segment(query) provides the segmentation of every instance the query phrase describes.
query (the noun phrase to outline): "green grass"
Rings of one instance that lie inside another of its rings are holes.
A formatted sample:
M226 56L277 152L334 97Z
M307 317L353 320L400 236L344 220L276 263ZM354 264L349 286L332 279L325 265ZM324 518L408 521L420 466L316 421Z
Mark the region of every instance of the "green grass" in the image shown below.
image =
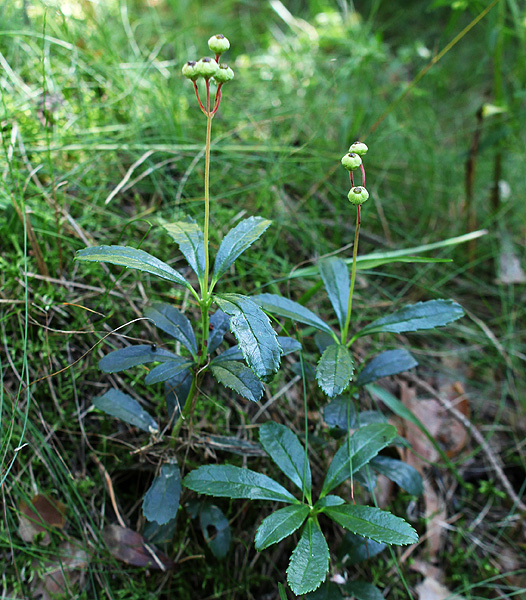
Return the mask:
M249 292L262 289L298 298L312 287L313 280L287 279L291 271L353 242L354 218L345 197L349 182L338 161L354 138L367 139L367 179L373 200L364 206L360 254L427 243L465 233L464 184L465 161L476 126L476 110L492 100L492 32L497 25L495 10L470 32L409 92L393 105L421 69L477 14L464 11L453 13L446 7L427 14L428 3L412 1L403 11L394 3L379 2L342 22L334 2L286 2L294 18L287 23L266 3L246 1L59 3L32 1L4 3L0 10L2 152L0 202L0 352L3 518L0 535L6 597L29 597L32 571L41 567L65 535L75 536L92 556L81 598L262 598L284 580L289 546L257 555L252 544L261 509L240 503L220 505L231 520L234 541L228 560L220 563L209 554L195 525L182 513L170 555L189 559L170 574L148 573L113 560L99 537L103 524L114 519L104 480L91 457L95 453L112 476L121 510L133 530L143 527L139 502L151 479L162 451L159 447L139 460L129 452L149 442L119 423L91 410L91 399L105 390L111 380L96 370L97 360L110 348L122 345L121 335L162 343L148 323L137 322L105 338L110 331L140 316L151 299L184 303L184 294L150 278L112 268L116 283L102 266L73 263L74 252L88 244L127 243L155 253L179 269L183 264L173 245L157 226L188 214L202 221L204 120L195 104L191 85L179 76L183 61L205 55L207 37L221 30L233 41L227 60L237 75L225 89L221 108L213 126L212 171L212 249L239 218L256 214L274 219L272 227L221 284L223 290ZM470 256L465 245L438 251L433 256L454 259L453 265L389 265L360 275L354 311L360 321L377 316L386 306L435 297L453 297L474 315L431 337L412 336L407 342L427 373L461 379L470 395L471 418L499 453L518 492L526 472L523 446L525 329L524 286L495 284L502 234L509 235L524 266L526 148L524 98L523 28L508 16L504 79L508 112L484 120L474 186L477 226L489 229ZM502 546L519 556L522 549L509 499L473 491L456 498L464 515L446 535L447 584L466 597L519 597L525 577L495 577ZM39 491L67 504L68 530L55 534L49 548L23 542L17 534L20 502ZM211 386L202 391L212 400L198 405L194 428L202 432L234 435L248 428L257 409ZM390 598L409 598L402 584L387 579L395 564L386 553L358 568L360 577L388 588ZM302 388L294 388L261 417L279 419L303 431ZM495 214L489 200L494 155L499 146L504 153L503 174L513 193ZM124 389L143 398L153 413L164 419L162 390L145 387L139 369L123 379ZM214 460L213 450L185 449L191 462ZM284 371L269 388L269 398L287 384L293 373ZM326 400L309 387L309 410L315 415ZM309 304L323 314L330 306L319 291ZM481 453L471 457L486 479L492 477ZM311 424L314 436L327 437L319 416ZM51 279L43 278L35 255L39 248ZM489 511L478 527L476 540L470 528L487 505ZM411 590L420 578L400 564ZM120 192L113 194L131 167L141 159ZM314 360L313 341L306 338L306 359ZM26 215L26 226L19 219L15 205ZM370 354L378 348L362 346L359 351ZM219 451L218 460L236 460Z

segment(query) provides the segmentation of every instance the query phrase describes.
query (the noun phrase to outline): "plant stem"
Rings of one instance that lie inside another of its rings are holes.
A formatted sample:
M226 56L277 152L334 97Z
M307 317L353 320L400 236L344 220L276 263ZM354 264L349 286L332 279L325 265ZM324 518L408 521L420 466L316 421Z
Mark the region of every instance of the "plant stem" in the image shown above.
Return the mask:
M350 287L346 320L342 331L341 342L345 346L347 337L351 316L353 295L356 275L356 266L358 246L360 225L361 223L361 205L357 205L357 216L353 252L353 256Z
M201 293L202 329L201 358L200 360L201 364L206 358L209 333L209 309L210 305L209 290L209 270L210 266L209 255L209 229L210 207L210 197L209 190L210 184L209 180L210 174L210 155L212 115L210 111L210 91L209 80L206 80L206 109L207 123L205 153L205 166L204 189L205 210L204 223L204 252L205 256L204 277Z

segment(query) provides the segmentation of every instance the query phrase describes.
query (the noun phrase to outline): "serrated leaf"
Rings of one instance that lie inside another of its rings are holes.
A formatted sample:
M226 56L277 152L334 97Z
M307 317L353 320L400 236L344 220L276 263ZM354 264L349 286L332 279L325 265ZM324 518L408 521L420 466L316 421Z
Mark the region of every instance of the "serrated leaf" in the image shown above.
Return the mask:
M199 513L201 530L203 534L204 538L210 549L216 558L221 559L226 556L230 547L231 539L231 534L229 522L220 508L213 504L207 502L202 505Z
M343 538L337 553L338 558L344 563L348 562L354 564L367 560L375 556L384 550L388 546L384 543L379 543L355 534L347 532Z
M240 362L234 361L223 360L211 363L210 368L217 381L223 385L233 390L245 398L256 403L262 396L264 392L264 388L262 383L253 372L253 371Z
M161 303L157 303L145 310L145 316L153 321L155 326L182 343L189 352L194 356L197 354L197 345L195 335L191 324L187 317L180 312L177 308L168 304Z
M109 389L106 393L99 397L93 399L93 404L95 407L140 429L151 434L156 434L159 430L158 424L152 416L144 410L140 404L132 397L116 389Z
M127 347L111 352L102 358L98 364L99 369L106 373L113 373L122 371L132 367L153 362L163 362L177 358L176 354L150 344L151 345L136 345Z
M255 546L256 550L260 551L280 541L291 534L302 526L310 511L309 506L303 504L299 505L290 505L276 511L264 519L256 532L255 541Z
M213 272L213 282L217 281L230 267L235 261L252 243L258 239L271 223L271 221L258 217L250 217L242 221L226 234L222 242L217 253Z
M366 464L393 440L396 436L396 430L392 425L375 423L359 429L347 440L342 445L336 453L330 465L326 476L324 482L321 494L322 497L344 481L349 477L351 472L356 472Z
M165 397L167 408L168 416L172 423L175 424L183 408L191 388L193 377L190 369L185 369L177 374L176 376L165 381Z
M135 269L152 274L164 279L181 285L193 291L192 287L186 279L178 272L162 261L144 251L132 247L113 245L115 246L101 246L82 249L77 252L76 260L96 262L103 262Z
M314 313L300 304L286 298L273 294L261 294L251 297L253 301L264 310L272 314L291 319L293 321L309 325L319 330L324 331L334 338L334 334L331 328L319 317Z
M267 476L248 469L241 468L230 465L203 465L188 474L183 480L183 484L188 488L198 493L220 497L255 500L268 500L299 504L298 500L277 482Z
M324 407L323 412L325 422L331 427L336 427L345 430L354 427L356 416L356 411L352 398L345 396L339 396L334 399Z
M356 534L372 539L377 542L399 545L411 544L418 542L418 536L415 530L404 519L397 517L390 513L374 507L347 504L325 509L324 513L341 526Z
M368 363L367 363L358 376L356 383L357 386L363 386L383 377L391 376L408 370L419 365L414 358L406 349L396 349L383 352L375 357Z
M165 464L161 466L159 475L155 478L151 486L146 493L143 499L143 514L148 521L155 521L160 525L164 525L174 518L178 510L181 491L181 483L179 467L175 464Z
M422 478L416 469L410 465L399 460L384 456L377 456L371 460L371 465L378 473L382 474L394 482L409 493L413 495L418 496L423 493L423 487Z
M370 583L357 581L353 581L351 582L347 582L344 586L345 591L349 593L356 600L384 600L384 596L378 588Z
M229 327L229 317L222 310L217 310L210 318L209 323L210 331L208 345L208 353L211 354L220 346Z
M166 381L175 377L180 373L186 370L193 365L193 362L183 357L176 356L175 358L160 365L152 369L145 377L145 384L149 385Z
M323 582L326 578L329 564L329 551L326 540L317 523L312 519L308 519L303 531L299 542L292 554L287 571L287 580L292 591L297 595L304 594L316 590Z
M302 491L310 498L312 485L310 465L306 457L306 453L304 448L295 434L286 426L272 422L268 422L261 426L259 432L259 440L264 449L284 474Z
M204 235L195 221L189 220L171 223L164 226L164 228L170 236L178 245L180 250L187 260L189 264L200 280L204 277L205 263Z
M396 312L381 318L368 325L358 332L355 337L361 337L365 335L370 335L374 333L384 332L399 333L433 329L437 327L445 325L462 317L464 312L461 306L452 300L439 299L425 302L420 302L416 304L407 306Z
M216 302L223 311L230 316L230 327L238 342L239 346L248 365L261 380L266 381L276 372L280 365L281 350L277 340L277 336L271 325L267 316L250 298L237 294L222 294L215 296Z
M317 365L316 374L316 378L321 389L331 398L339 395L347 388L354 373L354 363L351 354L347 347L340 344L333 344L326 349L322 355Z
M320 261L318 265L321 276L325 287L341 328L343 329L347 315L350 285L349 274L346 263L340 258L334 257Z
M211 364L215 364L227 361L239 361L244 359L243 353L238 345L236 345L231 347L212 359ZM288 355L301 349L301 344L294 339L289 337L278 336L277 340L282 352L282 356Z

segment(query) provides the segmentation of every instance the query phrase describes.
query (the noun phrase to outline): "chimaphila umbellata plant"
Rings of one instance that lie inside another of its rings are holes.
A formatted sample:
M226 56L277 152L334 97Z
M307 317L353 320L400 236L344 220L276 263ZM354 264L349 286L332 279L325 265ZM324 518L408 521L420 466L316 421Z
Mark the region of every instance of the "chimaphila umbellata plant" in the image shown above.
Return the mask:
M321 261L318 268L340 327L339 332L303 305L278 295L262 294L252 297L215 291L219 281L241 255L271 224L261 217L247 217L223 237L211 269L209 246L210 198L210 156L212 121L220 106L223 86L234 78L234 71L219 61L230 45L225 36L217 35L209 39L209 47L215 56L185 63L182 74L192 82L200 110L206 117L203 229L192 219L164 225L164 229L178 246L196 276L197 286L163 261L139 249L125 246L102 246L80 250L77 260L106 262L150 273L187 289L199 314L197 327L175 306L155 302L144 315L184 348L179 354L150 344L127 347L107 354L98 364L107 374L146 364L159 363L146 374L145 384L165 383L168 418L173 423L171 439L176 440L182 426L192 415L203 377L210 371L217 381L254 402L263 397L264 385L279 368L281 355L301 350L301 344L289 337L278 337L270 324L267 312L317 329L316 342L322 355L315 370L319 386L333 401L325 409L325 420L347 434L334 457L315 501L307 450L286 426L269 423L260 428L260 441L265 451L289 479L301 489L301 500L268 476L229 465L203 465L185 477L184 484L194 491L210 495L286 502L290 505L273 513L263 521L256 536L256 549L262 550L301 529L300 540L291 557L286 577L293 592L300 595L314 590L326 579L329 563L329 551L318 520L322 513L354 534L384 544L404 544L416 541L416 533L403 519L373 507L355 504L354 479L370 489L374 470L387 475L413 493L418 493L417 475L399 461L379 453L396 440L396 430L380 416L361 416L353 407L359 388L387 375L397 373L417 365L406 350L392 350L380 354L356 373L352 345L361 336L384 332L399 333L440 327L462 316L462 309L450 300L433 300L406 307L350 333L362 204L368 199L363 158L367 151L366 144L355 142L341 161L349 172L351 184L348 199L356 209L357 220L350 278L346 262L337 256ZM173 523L179 504L182 484L176 458L167 458L143 500L143 513L148 521L163 527ZM113 388L94 401L95 406L156 436L161 427L131 396ZM347 479L351 478L351 502L330 493ZM239 343L221 352L221 346L228 327ZM227 521L219 509L213 511L206 508L208 521L216 514L214 525ZM354 185L354 171L361 170L361 185ZM351 385L347 397L340 395Z
M127 246L101 246L83 249L77 253L77 260L104 262L135 269L156 276L187 289L200 313L195 329L189 319L176 307L165 303L154 303L144 314L158 328L173 338L183 349L178 353L150 344L129 346L109 353L99 362L100 369L107 373L119 372L136 366L157 363L146 375L145 384L165 383L169 422L173 424L171 438L173 446L182 426L193 413L203 379L209 371L218 382L251 401L258 401L264 393L263 381L269 380L279 368L281 356L299 350L299 342L287 337L279 337L271 327L269 318L257 304L247 296L233 293L217 293L216 288L222 276L227 273L238 258L270 225L271 221L260 217L250 217L240 222L223 237L211 268L209 246L210 200L210 154L212 122L220 107L223 86L234 78L234 70L220 62L222 54L230 48L229 40L221 34L210 37L208 44L215 56L187 62L182 69L183 75L192 82L199 107L206 119L204 190L204 219L203 228L190 218L163 226L166 232L178 246L196 276L197 287L165 262L143 250ZM179 507L180 475L176 460L171 457L162 467L143 500L143 512L148 520L164 526L173 520ZM111 389L93 401L96 407L157 437L161 428L137 400L117 389ZM224 337L229 327L239 343L221 352Z
M187 475L183 482L185 486L201 494L253 500L267 500L288 504L264 519L256 532L255 545L257 550L262 550L281 541L301 528L299 540L291 556L287 572L287 580L292 591L298 595L314 592L325 580L329 569L330 553L319 520L322 514L362 539L366 538L384 546L415 543L418 539L416 531L404 520L376 507L356 504L354 496L354 479L367 488L375 488L374 472L384 474L411 493L418 496L422 488L420 476L413 468L392 457L379 455L384 448L395 443L396 429L379 413L357 413L354 403L359 387L372 384L377 379L413 368L417 363L409 352L403 349L385 351L361 368L357 378L354 372L354 360L350 350L353 342L361 336L382 332L405 332L430 329L444 325L461 317L464 313L459 305L449 300L434 300L406 307L369 324L349 337L362 206L370 198L365 183L365 170L362 158L369 148L363 143L355 141L340 161L349 172L351 185L348 201L356 207L356 224L350 281L346 263L340 258L332 257L320 263L319 270L341 329L339 335L317 315L300 304L277 295L262 294L253 298L266 311L318 329L317 342L322 354L316 369L316 378L323 391L334 400L324 410L326 423L348 433L329 466L316 501L313 495L312 478L306 450L289 427L270 422L260 427L260 442L265 451L283 473L301 492L301 498L296 497L276 481L263 474L229 465L211 465L201 466ZM331 492L349 478L351 482L350 503ZM357 589L351 581L346 590L360 597L359 590L367 597L375 593L367 583L359 582L362 587ZM361 185L355 185L354 172L360 168L362 177ZM348 398L340 395L353 381ZM333 597L342 597L339 589L332 589Z

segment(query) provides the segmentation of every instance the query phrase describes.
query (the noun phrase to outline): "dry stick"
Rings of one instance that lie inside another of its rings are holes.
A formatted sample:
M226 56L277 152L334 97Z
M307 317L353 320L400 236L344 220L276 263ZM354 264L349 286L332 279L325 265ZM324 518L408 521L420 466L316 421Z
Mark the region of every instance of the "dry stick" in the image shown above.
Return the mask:
M423 390L435 399L458 421L471 433L486 455L502 485L512 499L515 505L522 511L526 511L526 504L524 504L515 491L499 463L497 458L490 448L483 436L467 417L454 407L450 401L440 395L430 384L414 375L409 373L404 375L404 378L414 383Z

